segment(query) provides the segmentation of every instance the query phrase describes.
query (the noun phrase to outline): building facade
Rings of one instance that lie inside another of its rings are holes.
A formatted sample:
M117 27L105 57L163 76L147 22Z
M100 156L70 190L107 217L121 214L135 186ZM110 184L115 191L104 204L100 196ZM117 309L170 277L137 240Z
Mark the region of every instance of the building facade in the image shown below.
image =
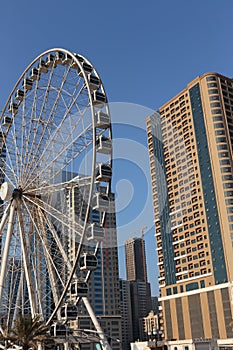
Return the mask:
M146 317L151 310L151 294L150 283L147 282L147 268L146 264L145 243L144 239L139 237L134 237L128 239L125 243L126 266L126 270L127 280L129 282L131 303L132 319L133 341L140 339L142 332L140 332L140 318Z
M132 314L133 336L134 341L139 339L141 340L145 340L144 335L140 330L140 319L148 315L148 314L151 310L151 294L150 283L146 282L134 281L130 281L131 304ZM140 337L143 336L143 338Z
M130 344L133 340L133 332L132 315L131 298L130 287L130 283L129 281L120 279L120 307L121 313L122 335L122 349L125 350L129 350L130 348Z
M159 325L159 318L158 314L157 314L152 311L150 311L148 315L149 316L143 317L145 318L140 319L140 325L141 339L154 340L154 339L158 341L159 339L160 334Z
M160 293L164 338L176 340L203 338L227 339L233 337L232 317L233 313L233 156L233 80L217 73L207 73L191 81L185 89L162 106L158 112L147 118L147 127L153 198L158 258Z
M132 237L134 238L129 238L125 243L126 268L126 273L128 282L129 281L136 281L147 282L146 256L145 251L145 242L143 238L137 237Z

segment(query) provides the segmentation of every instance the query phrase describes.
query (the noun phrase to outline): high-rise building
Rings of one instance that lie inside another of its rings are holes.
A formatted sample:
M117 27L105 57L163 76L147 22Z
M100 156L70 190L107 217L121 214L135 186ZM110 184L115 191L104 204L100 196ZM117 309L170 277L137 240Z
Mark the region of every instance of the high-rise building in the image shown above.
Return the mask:
M140 281L147 282L146 258L145 251L145 242L143 238L137 237L132 237L134 238L129 238L125 243L126 268L126 273L128 282L129 281Z
M132 314L133 337L134 340L147 340L145 339L140 339L140 338L142 334L140 331L140 319L147 316L151 310L151 294L150 283L146 282L136 281L130 281L131 304Z
M214 73L207 73L191 81L185 89L162 106L158 112L147 118L147 129L152 185L158 258L160 290L161 294L160 300L164 327L164 339L214 338L221 339L233 338L232 316L233 312L233 153L233 79Z
M151 310L156 314L158 314L159 308L158 297L156 296L152 296L151 299Z
M126 264L126 269L127 279L130 283L130 294L131 302L132 318L133 336L133 340L138 340L140 337L140 332L139 319L148 315L151 310L151 294L150 283L147 282L147 269L146 264L145 243L144 238L135 237L129 239L125 242Z
M128 281L120 279L120 306L121 312L122 334L122 349L125 350L129 350L130 348L130 344L133 340L133 336L132 315L131 299L130 288L130 281Z

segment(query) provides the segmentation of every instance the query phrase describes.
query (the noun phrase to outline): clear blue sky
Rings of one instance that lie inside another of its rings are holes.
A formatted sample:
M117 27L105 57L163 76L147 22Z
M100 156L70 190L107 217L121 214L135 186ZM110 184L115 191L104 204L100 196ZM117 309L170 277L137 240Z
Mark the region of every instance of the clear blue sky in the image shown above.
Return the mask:
M144 120L150 110L155 110L179 91L196 76L208 71L215 71L233 77L232 55L233 51L233 0L176 0L152 0L148 1L128 0L109 1L75 0L57 1L7 0L1 4L0 25L0 45L1 49L0 64L0 110L4 105L5 101L19 76L33 59L42 52L53 47L63 47L82 54L91 60L99 72L106 88L109 101L122 103L121 115L118 120L117 113L113 113L114 133L117 148L125 142L132 147L129 153L120 153L116 156L114 184L118 192L118 218L120 242L127 238L126 232L134 232L147 224L148 230L146 237L147 257L149 268L149 278L152 283L153 294L157 293L157 274L155 248L153 236L153 217L151 199L147 193L150 189L148 185L148 161L144 159L144 164L134 158L135 152L144 158L146 143ZM139 105L140 114L135 113L135 127L131 116L135 105ZM121 262L120 267L121 275L124 275L122 245L120 251ZM128 195L121 204L120 193ZM127 111L126 123L124 119L125 107ZM144 216L140 216L141 211Z

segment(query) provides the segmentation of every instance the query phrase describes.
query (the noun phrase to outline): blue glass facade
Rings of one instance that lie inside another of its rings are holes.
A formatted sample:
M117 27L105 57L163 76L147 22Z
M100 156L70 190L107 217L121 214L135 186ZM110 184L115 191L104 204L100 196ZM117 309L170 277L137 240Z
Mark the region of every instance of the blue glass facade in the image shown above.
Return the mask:
M207 220L210 242L213 265L215 281L216 285L227 281L227 277L225 259L223 250L223 246L220 226L215 193L209 152L204 119L202 105L199 83L196 83L189 91L196 137L198 156L202 181L205 207L207 215Z
M159 211L160 215L160 224L162 240L163 258L165 277L165 281L166 285L170 285L176 283L176 273L174 257L174 251L172 243L172 235L170 215L169 202L168 196L167 183L165 179L165 174L166 172L165 167L163 145L162 140L161 142L162 137L161 126L160 122L156 123L156 121L153 126L153 134L152 138L153 140L155 161L157 190Z

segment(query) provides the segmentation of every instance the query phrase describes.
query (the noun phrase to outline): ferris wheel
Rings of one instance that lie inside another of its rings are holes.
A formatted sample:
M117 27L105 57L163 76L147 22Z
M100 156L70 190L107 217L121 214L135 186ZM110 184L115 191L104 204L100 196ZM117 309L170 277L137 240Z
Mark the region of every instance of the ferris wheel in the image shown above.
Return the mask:
M110 114L105 91L101 79L93 65L85 57L64 49L56 48L43 53L33 60L20 77L10 95L2 112L0 124L1 201L0 213L1 255L0 280L0 329L2 333L12 328L19 314L35 316L39 314L44 322L51 325L52 336L65 338L67 321L77 319L77 305L82 299L95 326L103 346L108 347L105 337L88 301L88 282L91 272L96 268L98 248L105 236L104 227L106 213L111 207L110 193L112 170L112 148Z

